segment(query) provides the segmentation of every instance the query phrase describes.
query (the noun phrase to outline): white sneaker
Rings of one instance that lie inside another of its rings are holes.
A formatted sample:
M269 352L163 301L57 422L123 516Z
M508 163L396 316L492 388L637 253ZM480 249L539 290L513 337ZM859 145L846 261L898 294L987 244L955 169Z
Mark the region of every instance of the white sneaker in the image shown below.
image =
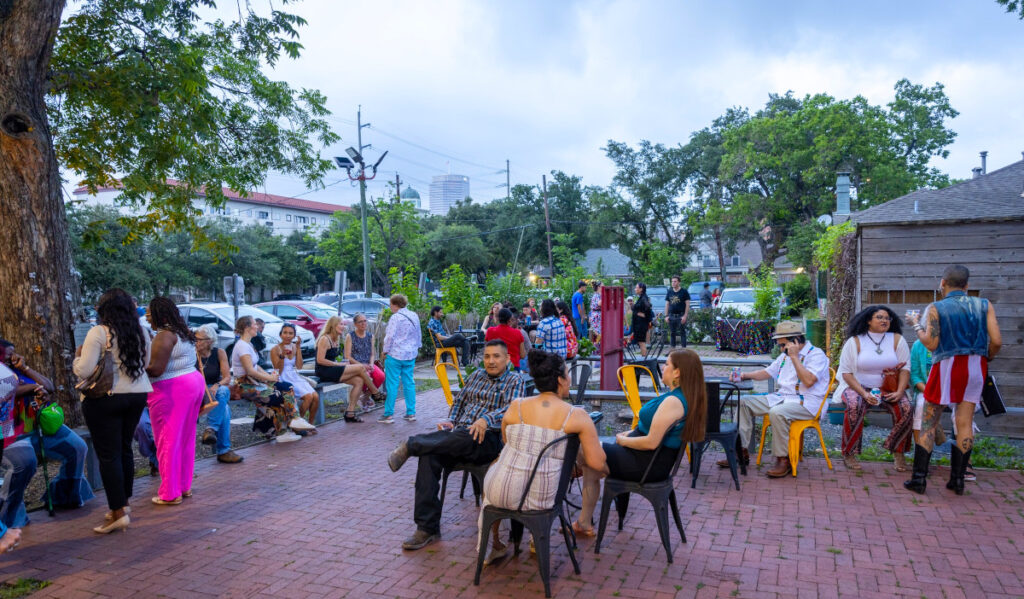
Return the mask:
M289 431L276 437L276 443L285 443L297 441L303 438L293 432Z
M296 430L315 430L317 428L304 419L300 417L295 417L289 424L289 428Z

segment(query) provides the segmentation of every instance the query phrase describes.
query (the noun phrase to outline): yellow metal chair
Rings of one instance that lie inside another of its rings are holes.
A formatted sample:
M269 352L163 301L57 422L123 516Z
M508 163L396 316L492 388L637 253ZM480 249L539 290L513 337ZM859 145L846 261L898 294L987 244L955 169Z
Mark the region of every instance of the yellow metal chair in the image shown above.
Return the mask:
M658 393L658 388L657 381L649 368L641 365L632 364L620 367L617 372L618 380L627 400L629 406L633 413L633 419L630 429L636 428L639 419L638 414L641 407L640 393L637 373L645 373L651 377L655 392Z
M440 338L438 337L437 333L431 330L430 335L435 347L435 368L438 364L443 363L443 358L446 354L450 355L453 363L458 364L458 357L456 349L455 347L448 348L442 347Z
M820 424L820 418L821 412L835 387L836 379L836 370L830 367L830 382L824 398L813 420L799 420L791 422L788 453L793 476L796 477L797 465L802 454L802 435L809 428L816 430L818 434L821 447L829 469L833 468L828 454ZM760 445L755 463L760 467L767 432L771 425L769 415L763 415Z
M450 369L455 371L457 375L460 384L460 388L464 386L464 381L458 366L454 364L446 362L440 362L435 365L435 372L437 376L444 394L448 406L451 407L454 400L451 388L451 384L448 371Z

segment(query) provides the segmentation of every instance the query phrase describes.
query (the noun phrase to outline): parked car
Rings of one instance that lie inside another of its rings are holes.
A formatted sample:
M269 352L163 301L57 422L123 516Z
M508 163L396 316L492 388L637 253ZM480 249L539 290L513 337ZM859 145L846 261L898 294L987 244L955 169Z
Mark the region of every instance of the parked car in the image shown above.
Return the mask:
M310 301L310 296L299 294L277 294L273 299L273 301Z
M233 306L226 303L212 303L196 304L191 303L177 305L190 329L207 324L214 324L218 330L217 346L226 349L235 342ZM238 309L238 315L262 319L265 324L263 334L267 342L267 348L263 353L268 354L270 347L280 342L280 330L284 322L281 318L259 308L242 304ZM312 332L302 327L296 327L303 359L315 356L315 338ZM265 354L260 360L267 358Z
M717 307L724 308L733 308L737 310L745 316L753 315L755 299L754 288L750 287L741 287L737 288L724 288ZM777 292L779 299L779 310L780 314L784 310L788 303L781 288L777 288Z
M317 336L330 317L338 315L337 308L329 305L310 301L273 301L256 304L256 307L271 313L285 321L308 330ZM351 324L351 317L343 311L341 316L347 327Z
M691 308L700 308L700 296L703 291L705 282L709 284L709 291L713 294L716 289L724 289L725 287L724 283L720 281L699 281L691 284L687 290L691 298Z
M383 310L389 308L389 302L381 299L354 299L341 302L341 310L346 313L354 315L358 312L365 314L370 320L377 320ZM338 304L334 304L335 310Z
M322 292L324 293L319 293L313 296L311 301L328 305L337 303L339 296L337 293L331 292Z
M652 305L655 317L660 316L664 311L666 301L666 297L669 287L663 286L651 286L647 288L647 295Z

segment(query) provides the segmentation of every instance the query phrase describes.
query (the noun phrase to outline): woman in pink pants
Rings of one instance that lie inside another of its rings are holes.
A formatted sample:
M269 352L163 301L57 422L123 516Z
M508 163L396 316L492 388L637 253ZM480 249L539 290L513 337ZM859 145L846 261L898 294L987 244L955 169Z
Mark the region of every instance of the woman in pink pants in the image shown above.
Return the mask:
M158 493L152 500L156 505L176 505L181 503L183 497L190 497L195 458L196 423L205 388L203 375L196 369L197 360L194 335L188 328L175 304L168 298L156 297L149 304L147 319L154 330L158 331L153 341L149 365L146 369L153 387L147 401L151 419L161 482Z
M365 365L376 387L381 388L385 381L385 376L383 370L375 365L376 355L373 342L373 334L368 331L368 320L365 314L358 312L353 317L353 330L346 334L344 351L346 360L350 362L357 362ZM364 400L366 400L364 386ZM368 402L373 404L372 399Z

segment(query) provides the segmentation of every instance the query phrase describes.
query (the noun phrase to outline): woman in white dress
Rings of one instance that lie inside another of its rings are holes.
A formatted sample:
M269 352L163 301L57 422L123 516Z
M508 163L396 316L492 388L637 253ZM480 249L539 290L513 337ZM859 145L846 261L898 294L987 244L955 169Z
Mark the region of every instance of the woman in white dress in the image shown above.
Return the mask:
M314 388L307 379L297 372L303 367L303 360L299 346L296 340L296 331L294 325L286 322L282 327L280 333L281 342L270 350L270 358L274 367L280 374L280 380L292 384L294 393L300 402L298 409L299 415L310 421L314 420L319 408L319 397ZM315 428L309 433L316 434Z

